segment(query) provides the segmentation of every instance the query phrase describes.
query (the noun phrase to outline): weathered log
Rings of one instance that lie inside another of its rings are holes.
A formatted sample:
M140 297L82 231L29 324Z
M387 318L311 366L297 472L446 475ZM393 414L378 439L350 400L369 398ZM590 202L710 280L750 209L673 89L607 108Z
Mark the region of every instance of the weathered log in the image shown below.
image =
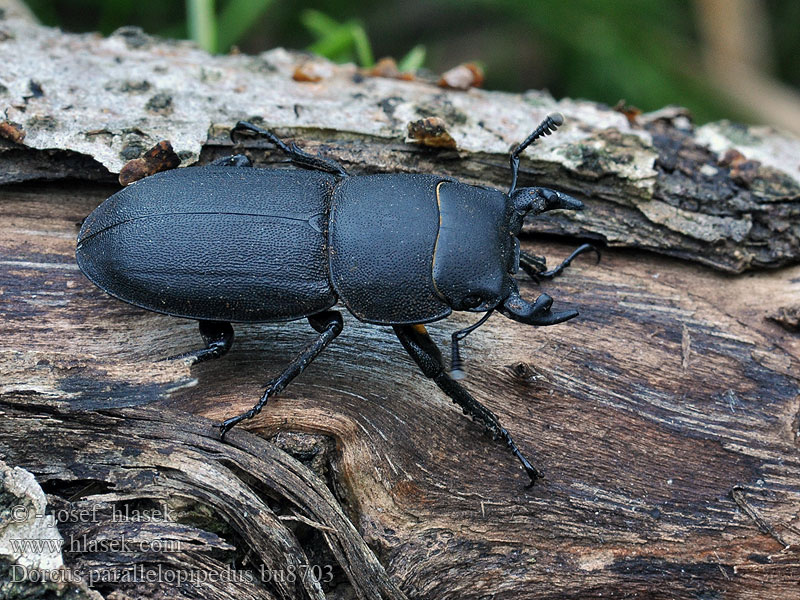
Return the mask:
M26 130L25 146L11 144L26 183L0 187L0 317L4 326L0 343L0 451L6 464L33 472L59 515L94 509L93 518L58 523L61 535L80 544L63 556L67 569L110 577L132 563L162 579L93 582L103 597L272 597L561 598L596 596L670 598L795 598L800 578L799 339L767 318L798 306L800 267L736 276L637 250L607 250L600 265L580 258L563 277L542 287L564 307L580 308L581 318L558 327L531 329L495 316L465 343L469 389L496 414L547 475L531 490L515 460L462 415L416 369L388 330L346 318L344 333L304 374L255 418L220 444L212 424L252 406L264 384L312 334L305 323L239 326L235 347L225 358L193 367L161 359L198 346L196 324L140 310L108 297L83 278L74 263L74 241L79 221L116 188L103 182L102 171L60 170L84 181L38 183L28 160L40 160L49 137L30 119L36 113L55 117L50 159L61 166L68 150L118 171L125 127L139 127L140 150L163 137L204 161L228 151L224 126L259 111L234 103L199 127L148 114L143 106L167 85L153 64L205 67L220 90L216 101L192 91L204 111L239 83L264 92L264 102L287 102L274 124L303 133L310 146L344 158L352 170L432 170L503 185L502 153L538 117L531 98L483 92L445 92L423 84L371 79L355 84L336 67L335 81L299 85L285 75L297 57L279 51L259 57L210 58L186 45L158 42L129 33L108 39L60 34L5 21L6 41L33 52L47 40L54 75L32 70L0 81L14 98L35 72L45 93L12 117ZM776 265L797 258L791 221L779 242L754 250L752 232L739 236L734 222L746 213L775 224L797 209L797 197L749 206L740 194L776 199L785 192L757 192L762 175L734 189L755 167L732 154L713 176L695 170L718 160L678 114L644 120L660 142L599 107L542 99L546 109L594 110L599 126L587 120L565 133L567 147L549 137L526 166L545 182L595 199L579 220L552 219L546 231L592 233L635 248L634 234L647 237L647 246L709 262ZM103 82L114 56L133 56L129 79L150 81L147 99L128 92L83 99L67 111L36 103L60 100L58 55L67 51ZM472 117L451 127L460 152L432 152L396 140L408 116L424 105L437 114L467 110L507 115L491 140ZM733 233L701 244L682 230L684 212L646 217L637 206L653 208L656 188L694 215L708 211ZM658 154L665 170L637 181L634 172L614 162L571 158L564 148L592 148L590 137L638 156ZM381 113L394 104L395 119L345 126L333 103L349 86L361 91L353 106ZM524 237L524 248L554 258L565 256L575 243ZM163 573L231 573L253 576L205 583L166 581ZM738 216L731 221L701 177L733 190ZM285 574L309 564L333 581L286 581ZM429 329L438 341L473 319L458 315ZM164 510L171 516L140 524L113 511ZM107 127L106 144L75 134ZM130 104L126 114L106 102L116 94ZM540 288L522 278L523 295L533 298ZM112 118L86 111L95 102L111 111ZM175 87L173 107L193 105ZM235 78L237 65L250 65L248 80ZM250 67L267 61L277 69L259 74ZM784 191L797 183L791 174L782 176ZM107 546L126 538L134 549ZM473 147L465 132L483 132ZM262 161L277 159L252 147ZM102 47L106 56L83 54Z
M266 438L291 430L323 436L310 451L350 518L408 597L480 597L491 592L512 597L582 596L598 589L621 594L644 593L665 597L693 597L702 590L732 591L746 597L787 597L796 589L799 497L797 339L764 318L772 306L797 297L799 268L739 279L654 256L607 252L599 267L582 262L546 291L582 311L580 320L557 328L530 330L498 316L467 342L468 387L497 414L548 475L544 482L528 491L516 462L461 415L414 368L387 330L349 320L338 342L246 428ZM208 521L185 535L195 539L223 529L222 541L206 542L211 555L219 544L240 557L260 533L255 524L233 521L229 489L253 490L272 496L324 528L333 526L273 486L288 483L277 476L258 484L252 457L263 457L263 470L275 469L273 454L247 433L233 431L232 445L249 444L247 468L229 468L224 496L218 471L212 498L192 489L201 477L185 462L237 465L208 422L190 417L218 420L251 406L262 385L311 334L304 324L239 327L237 344L226 359L194 368L154 361L198 345L196 327L190 322L147 313L105 296L75 270L72 254L76 223L109 192L105 187L27 186L3 189L3 347L2 359L4 417L0 439L7 463L32 470L55 502L107 506L168 498L190 513L204 510ZM147 486L121 477L147 468L154 478ZM108 568L116 562L78 553L74 560ZM567 245L527 246L561 256ZM219 568L200 552L191 564ZM309 556L327 546L311 536ZM172 554L151 561L174 569ZM431 327L439 340L452 324ZM106 482L99 490L81 491L91 481ZM181 495L168 483L180 474ZM534 296L537 288L525 282L524 294ZM252 550L264 562L262 544Z

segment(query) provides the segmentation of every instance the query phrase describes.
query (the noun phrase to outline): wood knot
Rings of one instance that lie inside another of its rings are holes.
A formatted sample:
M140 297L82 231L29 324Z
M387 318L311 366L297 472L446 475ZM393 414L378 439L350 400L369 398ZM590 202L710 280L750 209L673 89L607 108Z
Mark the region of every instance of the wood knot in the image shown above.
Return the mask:
M538 381L546 379L544 375L527 362L522 361L506 366L506 367L511 373L515 380L528 384L538 383Z

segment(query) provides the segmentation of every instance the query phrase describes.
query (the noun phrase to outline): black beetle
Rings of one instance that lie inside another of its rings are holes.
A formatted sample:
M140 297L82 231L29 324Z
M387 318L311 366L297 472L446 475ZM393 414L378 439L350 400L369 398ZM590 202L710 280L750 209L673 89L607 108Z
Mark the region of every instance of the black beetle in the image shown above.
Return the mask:
M250 123L239 122L230 135L246 132L266 137L302 169L252 169L250 159L240 154L215 161L210 165L158 173L122 189L93 211L80 229L76 252L78 265L88 278L112 296L149 310L198 320L206 348L179 356L195 363L224 355L231 347L234 333L230 322L271 322L307 318L318 334L268 387L254 408L220 424L222 435L241 420L253 417L318 355L342 331L342 316L331 308L341 299L351 313L364 322L392 326L399 340L417 364L464 412L481 422L496 437L500 437L522 463L532 483L540 476L493 414L469 394L457 380L461 370L457 343L495 311L528 325L552 325L577 316L575 311L551 312L552 299L544 293L532 304L522 299L513 276L520 267L536 279L554 277L578 254L595 248L585 243L556 269L545 271L543 259L521 252L517 238L525 216L555 209L580 209L583 204L566 194L540 187L516 189L520 153L537 138L548 134L562 123L562 116L554 113L511 153L512 183L507 194L493 188L463 184L448 177L424 174L393 174L350 176L338 162L309 154ZM477 324L453 334L453 376L447 374L442 355L422 324L445 318L454 310L486 313Z

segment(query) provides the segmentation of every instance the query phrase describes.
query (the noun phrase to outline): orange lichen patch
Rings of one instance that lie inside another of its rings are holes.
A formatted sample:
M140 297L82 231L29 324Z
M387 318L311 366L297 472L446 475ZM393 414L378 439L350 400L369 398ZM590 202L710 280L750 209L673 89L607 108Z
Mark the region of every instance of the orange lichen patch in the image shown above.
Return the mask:
M456 149L456 143L447 130L445 121L438 117L429 117L408 123L407 141L418 143L431 147L446 148Z
M9 121L2 121L0 124L0 137L10 140L16 143L21 143L24 139L26 134L21 125L17 123Z
M383 57L374 66L362 72L365 76L391 78L410 81L416 79L415 74L408 72L401 72L398 68L396 61L390 57Z
M481 87L484 81L484 74L482 69L477 65L473 63L465 63L443 73L438 83L439 86L454 89L466 90L472 87Z
M632 105L628 105L624 99L620 99L618 103L612 109L624 115L628 121L629 125L636 126L639 124L637 118L643 113L640 109Z
M307 61L298 65L295 69L292 77L295 81L302 82L318 82L323 79L331 77L334 72L330 64L313 61Z
M159 142L149 150L142 157L134 159L125 164L121 170L119 176L119 181L121 185L128 185L138 180L158 172L169 170L178 167L181 162L168 140L164 140Z

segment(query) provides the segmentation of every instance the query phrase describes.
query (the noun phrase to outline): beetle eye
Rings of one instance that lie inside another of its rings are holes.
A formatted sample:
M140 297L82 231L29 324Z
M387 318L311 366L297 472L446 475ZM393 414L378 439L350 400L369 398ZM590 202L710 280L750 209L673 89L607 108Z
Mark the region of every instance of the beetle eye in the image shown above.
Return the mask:
M464 298L462 302L463 306L468 309L475 308L482 303L482 297L475 295L471 295Z

